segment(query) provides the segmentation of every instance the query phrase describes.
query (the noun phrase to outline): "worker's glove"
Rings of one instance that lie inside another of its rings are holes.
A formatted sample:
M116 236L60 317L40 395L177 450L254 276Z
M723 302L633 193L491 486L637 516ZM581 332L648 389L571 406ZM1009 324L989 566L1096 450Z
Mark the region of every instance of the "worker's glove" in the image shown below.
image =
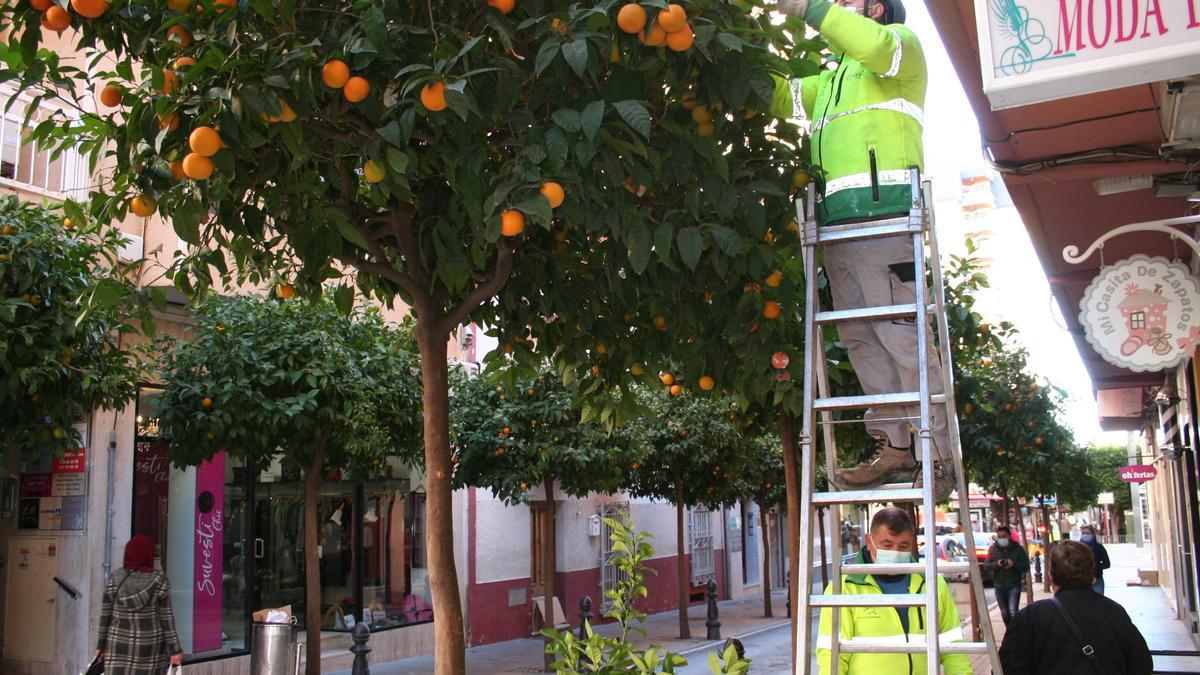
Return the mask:
M803 18L807 11L809 0L780 0L775 7L775 11L788 15Z

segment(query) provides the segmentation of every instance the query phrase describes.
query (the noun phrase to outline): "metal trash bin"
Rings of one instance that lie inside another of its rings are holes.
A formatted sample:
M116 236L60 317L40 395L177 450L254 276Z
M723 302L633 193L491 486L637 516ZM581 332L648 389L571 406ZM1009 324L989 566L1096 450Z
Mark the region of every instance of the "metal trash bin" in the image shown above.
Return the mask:
M251 675L297 675L300 671L300 660L295 625L290 623L275 623L253 622L252 627L251 654Z

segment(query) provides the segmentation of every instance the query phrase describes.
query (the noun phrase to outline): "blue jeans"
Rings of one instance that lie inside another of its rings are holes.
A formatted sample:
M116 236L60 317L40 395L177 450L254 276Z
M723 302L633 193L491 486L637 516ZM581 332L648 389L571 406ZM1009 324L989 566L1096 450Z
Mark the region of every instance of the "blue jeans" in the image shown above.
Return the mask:
M1013 587L1005 588L995 587L994 591L997 603L999 607L1004 624L1007 626L1019 609L1022 588L1018 585Z
M1104 581L1102 577L1098 577L1095 583L1092 588L1097 594L1104 595L1105 587Z

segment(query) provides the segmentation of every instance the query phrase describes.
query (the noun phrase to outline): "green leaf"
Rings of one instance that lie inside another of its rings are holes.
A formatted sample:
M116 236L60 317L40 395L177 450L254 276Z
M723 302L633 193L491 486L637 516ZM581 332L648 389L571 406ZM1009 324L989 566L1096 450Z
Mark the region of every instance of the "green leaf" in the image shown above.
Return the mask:
M568 108L562 108L551 113L551 117L555 124L567 132L574 133L580 131L581 127L581 121L579 112Z
M540 76L545 69L550 66L560 51L559 47L560 43L556 40L546 40L540 47L535 60L535 74Z
M548 202L545 197L539 195L515 204L514 208L532 217L537 221L548 224L552 217L552 210Z
M651 117L645 107L639 101L627 100L614 102L613 105L618 113L634 130L648 140L651 133Z
M699 261L703 248L703 238L699 229L693 226L688 226L680 230L677 235L676 240L681 259L688 268L694 271Z
M178 237L187 243L195 246L200 244L199 229L199 224L206 211L202 203L192 199L187 199L177 204L171 214L171 222Z
M565 59L570 66L579 76L583 76L586 72L588 57L588 48L586 40L580 39L563 44L561 50Z
M650 232L640 221L634 227L628 242L630 262L635 273L640 274L644 272L649 262L652 245Z
M708 229L715 243L716 243L721 252L728 256L733 257L739 256L744 252L745 248L744 242L738 233L731 229L719 226L714 226Z
M655 251L664 263L669 262L674 238L675 234L674 229L669 223L661 223L655 229L653 238Z
M605 104L603 100L598 100L590 103L584 108L581 114L581 127L590 144L594 143L596 135L602 122L605 108Z
M346 285L341 285L336 290L334 296L335 305L341 313L348 315L353 311L354 299L354 291L353 287Z
M734 34L727 32L721 32L716 35L717 41L733 51L742 52L743 41Z

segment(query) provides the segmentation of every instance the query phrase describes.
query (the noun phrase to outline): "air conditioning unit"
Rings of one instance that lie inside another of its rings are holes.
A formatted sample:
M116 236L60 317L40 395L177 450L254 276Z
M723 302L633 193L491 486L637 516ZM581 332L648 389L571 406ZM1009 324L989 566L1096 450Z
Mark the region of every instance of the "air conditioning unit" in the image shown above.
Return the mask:
M125 241L118 252L118 258L120 262L127 263L131 263L142 259L144 252L144 241L141 236L123 233L123 237Z

